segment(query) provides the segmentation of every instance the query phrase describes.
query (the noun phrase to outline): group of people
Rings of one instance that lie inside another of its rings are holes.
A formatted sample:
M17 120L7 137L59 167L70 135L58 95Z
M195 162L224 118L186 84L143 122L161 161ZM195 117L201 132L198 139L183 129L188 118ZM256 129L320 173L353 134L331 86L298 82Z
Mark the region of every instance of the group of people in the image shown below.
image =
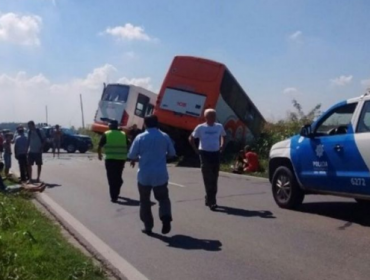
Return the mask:
M154 226L150 197L152 190L159 205L159 216L162 223L162 233L167 235L171 230L172 214L168 188L169 178L167 167L167 160L177 156L172 141L168 135L160 130L157 117L153 115L145 118L145 131L143 132L135 126L130 129L128 135L120 129L117 121L110 121L109 130L101 137L98 149L98 159L103 160L103 149L105 156L105 165L111 201L117 203L123 183L122 175L126 161L130 162L131 167L135 167L136 162L140 162L137 177L140 200L140 217L144 225L143 232L150 235ZM204 115L206 122L197 126L189 138L189 143L200 158L201 168L205 189L205 205L214 211L217 207L218 178L220 167L220 157L225 145L225 139L226 133L222 124L216 122L216 111L212 109L206 109ZM21 175L21 181L26 182L19 188L34 191L43 191L45 184L31 185L26 184L32 182L32 165L37 164L37 177L36 182L40 182L40 178L42 167L42 156L45 139L33 121L28 122L29 133L27 137L23 126L17 128L17 135L14 141L14 149L15 157L18 161ZM253 172L258 167L258 157L246 146L245 151L241 151L236 166L237 172L248 171ZM4 153L4 163L0 162L0 173L4 167L8 173L11 166L11 137L6 137L3 145ZM54 151L60 149L61 133L57 126L56 142L54 146ZM0 189L5 189L4 182L0 179ZM196 145L195 140L199 140L199 146Z
M236 158L235 165L234 163L233 169L233 173L240 174L247 173L251 173L258 172L260 168L259 160L258 157L257 153L253 152L250 146L246 146L243 151L242 149Z
M169 178L167 167L167 160L177 156L172 141L168 135L160 130L158 126L158 120L156 116L148 116L144 121L146 130L136 136L130 146L126 134L120 130L116 121L112 121L108 130L102 137L99 144L98 153L99 160L103 159L103 148L105 155L105 163L111 199L113 203L117 202L123 182L122 178L122 174L126 161L130 162L131 167L135 167L136 162L140 162L137 177L140 200L140 217L144 225L143 233L151 235L154 224L150 198L152 190L155 198L159 203L159 216L162 223L162 233L167 235L171 230L172 214L168 188ZM216 111L213 109L207 109L204 114L206 122L196 127L189 138L189 142L200 157L202 173L205 187L205 205L212 210L217 210L217 200L218 180L220 165L220 155L224 148L226 133L222 125L216 122ZM195 139L199 139L199 147L195 143Z
M43 148L45 143L45 139L40 129L38 129L33 121L29 121L28 124L28 135L26 135L25 128L22 126L17 127L16 133L14 137L9 133L5 134L5 139L3 143L3 166L5 177L9 177L9 171L12 165L12 150L11 145L14 144L14 155L19 165L20 174L20 178L22 183L29 183L33 181L32 178L33 165L37 165L37 177L36 182L39 183L41 174L42 166L42 158Z
M41 192L45 189L46 185L40 182L40 179L42 167L42 159L43 147L45 143L45 140L40 130L36 126L34 122L30 121L28 124L28 134L26 137L25 129L22 125L18 127L15 137L13 139L11 133L6 133L5 140L3 143L3 162L0 162L0 174L4 169L5 178L9 178L9 173L12 163L12 153L11 144L14 143L14 155L17 160L19 165L21 185L14 187L7 188L4 183L3 179L0 175L0 191L7 191L5 190L14 191L25 190L33 192ZM32 179L32 167L36 164L37 166L37 178L35 182Z

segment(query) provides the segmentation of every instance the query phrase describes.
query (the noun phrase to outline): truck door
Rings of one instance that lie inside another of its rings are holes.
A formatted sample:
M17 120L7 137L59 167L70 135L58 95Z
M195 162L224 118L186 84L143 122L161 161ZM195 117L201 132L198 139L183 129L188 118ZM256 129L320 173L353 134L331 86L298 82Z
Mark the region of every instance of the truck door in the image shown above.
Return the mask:
M313 137L309 138L300 139L301 143L297 145L297 150L299 170L299 176L303 185L313 189L334 192L345 192L350 181L348 177L352 176L361 165L358 161L359 155L355 144L354 133L351 122L357 105L357 103L353 103L349 104L345 103L336 107L330 111L318 121L314 128Z
M366 195L370 195L370 175L369 171L370 163L370 101L365 101L359 118L357 124L355 135L355 144L357 148L356 151L358 157L357 162L357 168L356 172L352 173L347 180L348 182L346 192Z

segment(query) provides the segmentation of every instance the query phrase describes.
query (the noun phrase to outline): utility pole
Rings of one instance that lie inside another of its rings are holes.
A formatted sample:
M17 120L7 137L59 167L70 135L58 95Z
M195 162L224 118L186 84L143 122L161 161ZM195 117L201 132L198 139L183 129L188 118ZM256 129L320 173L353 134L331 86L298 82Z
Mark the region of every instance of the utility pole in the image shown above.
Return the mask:
M82 125L83 129L85 129L84 114L83 107L82 94L80 94L80 103L81 107L82 121Z
M49 107L45 106L46 116L46 124L48 124L48 108Z

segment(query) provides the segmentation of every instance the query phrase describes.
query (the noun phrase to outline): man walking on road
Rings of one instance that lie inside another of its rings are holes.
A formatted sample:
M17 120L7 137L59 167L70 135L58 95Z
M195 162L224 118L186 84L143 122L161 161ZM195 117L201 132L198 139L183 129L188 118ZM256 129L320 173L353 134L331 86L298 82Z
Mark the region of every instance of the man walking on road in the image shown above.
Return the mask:
M189 141L196 153L200 155L201 167L206 193L205 202L206 206L209 206L211 210L216 210L217 206L217 202L216 198L218 187L218 180L220 164L220 154L224 147L226 133L221 123L216 123L216 111L213 109L207 109L204 114L206 122L197 126L189 138ZM199 139L199 150L195 144L195 139Z
M32 167L35 163L37 166L37 182L39 182L43 163L42 160L42 155L45 141L43 136L41 132L38 128L36 128L34 121L29 121L31 122L28 122L29 131L28 136L28 170L29 180L32 181Z
M171 229L172 214L171 213L171 203L169 198L168 183L169 177L167 169L167 158L175 157L176 153L171 140L169 136L158 129L158 120L156 116L150 116L145 118L146 131L136 137L131 147L128 158L131 160L131 166L135 167L135 160L139 159L138 181L138 185L140 197L140 217L145 227L142 232L151 235L154 224L151 208L151 202L150 198L152 189L156 199L159 203L159 216L163 224L162 231L163 235L169 233Z
M99 160L103 160L102 152L102 148L104 148L105 158L105 163L106 171L110 192L111 202L116 203L117 202L123 182L122 177L123 170L127 159L127 150L128 144L126 134L122 131L119 130L117 121L110 121L109 130L101 137L98 149Z

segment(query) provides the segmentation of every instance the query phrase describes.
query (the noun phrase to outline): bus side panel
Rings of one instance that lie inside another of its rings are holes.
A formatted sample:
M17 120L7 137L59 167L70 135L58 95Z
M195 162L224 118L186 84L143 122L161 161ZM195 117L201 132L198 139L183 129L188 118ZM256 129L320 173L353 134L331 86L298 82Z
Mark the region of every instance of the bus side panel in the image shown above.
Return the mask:
M244 143L247 142L251 142L254 138L251 132L245 124L238 118L234 112L230 107L225 101L220 94L216 107L217 115L217 119L224 127L227 134L226 138L227 142L232 141Z
M142 128L144 124L144 119L140 117L135 114L138 98L139 94L145 95L145 96L149 97L150 101L150 104L154 105L157 98L157 94L146 89L140 87L134 86L130 86L130 94L127 106L126 113L128 116L128 122L126 127L128 128L133 127L131 126L135 124L140 128Z

